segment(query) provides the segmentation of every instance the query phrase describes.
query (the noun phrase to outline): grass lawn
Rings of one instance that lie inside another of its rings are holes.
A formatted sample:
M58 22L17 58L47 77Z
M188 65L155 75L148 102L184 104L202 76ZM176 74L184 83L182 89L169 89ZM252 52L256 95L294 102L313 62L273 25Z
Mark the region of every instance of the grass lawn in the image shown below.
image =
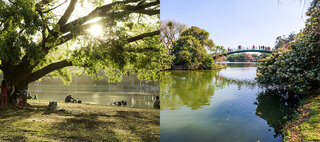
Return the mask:
M298 119L294 121L287 124L284 130L284 140L289 142L312 141L320 141L320 95L314 95L302 101L302 105L299 109L299 113ZM319 91L316 93L319 94Z
M14 110L10 109L4 111L0 110L0 141L149 141L160 141L160 111L155 109L147 109L98 105L78 104L58 102L58 108L64 108L66 111L52 111L48 110L49 101L28 100L29 105L22 110Z

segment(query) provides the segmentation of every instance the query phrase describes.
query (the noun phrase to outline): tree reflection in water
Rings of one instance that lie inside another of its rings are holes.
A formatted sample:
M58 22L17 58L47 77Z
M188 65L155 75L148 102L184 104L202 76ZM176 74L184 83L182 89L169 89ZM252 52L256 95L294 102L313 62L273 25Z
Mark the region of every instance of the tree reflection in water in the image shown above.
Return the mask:
M209 105L210 101L210 97L214 95L214 90L216 88L212 84L214 77L218 72L216 71L171 71L169 72L165 72L161 76L160 86L161 98L161 109L175 109L179 108L183 106L187 106L194 110L200 108L205 105Z
M280 134L283 127L286 122L296 115L296 111L295 111L298 105L300 99L299 96L301 95L297 95L291 92L287 92L286 90L280 89L267 89L259 94L257 98L255 103L257 106L256 111L256 115L267 121L267 124L274 129L275 134L274 137L276 137Z
M210 104L210 100L214 95L215 91L225 88L231 84L236 85L239 89L242 87L256 87L257 85L255 81L249 80L242 80L222 77L219 73L221 71L208 71L202 70L200 71L170 71L162 72L161 77L160 85L161 101L161 110L167 110L169 109L174 110L186 106L194 110L198 109ZM300 99L299 97L300 96L282 89L265 89L257 96L255 104L257 105L256 111L256 115L265 120L266 120L268 125L273 128L275 133L274 137L278 137L281 132L283 125L295 115L295 111L297 106Z
M233 79L229 79L224 77L219 74L220 70L200 70L198 71L166 71L161 73L160 87L161 101L161 109L165 110L169 109L173 110L178 109L184 106L190 107L193 110L199 109L206 105L209 105L210 99L218 89L222 89L231 84L236 84L239 89L244 86L247 87L252 87L256 86L255 81L243 80Z

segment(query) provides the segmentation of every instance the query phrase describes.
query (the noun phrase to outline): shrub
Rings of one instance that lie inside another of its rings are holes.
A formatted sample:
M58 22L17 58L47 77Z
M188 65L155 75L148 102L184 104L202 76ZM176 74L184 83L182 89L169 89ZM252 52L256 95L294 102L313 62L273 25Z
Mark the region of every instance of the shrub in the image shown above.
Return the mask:
M265 59L261 60L261 63L257 70L257 82L264 85L269 86L278 86L283 87L289 90L300 93L305 93L310 90L319 88L320 84L320 24L320 10L318 6L307 12L307 16L310 16L307 21L306 25L302 32L298 34L295 40L289 43L291 50L284 52L273 53L271 56Z

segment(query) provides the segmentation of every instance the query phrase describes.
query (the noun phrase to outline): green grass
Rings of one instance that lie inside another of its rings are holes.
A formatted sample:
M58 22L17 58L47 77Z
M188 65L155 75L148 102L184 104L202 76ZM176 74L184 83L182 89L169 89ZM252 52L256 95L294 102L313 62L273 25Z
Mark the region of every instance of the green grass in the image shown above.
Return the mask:
M320 141L320 96L319 91L314 95L309 97L301 101L301 105L302 104L299 108L299 115L297 119L287 124L284 129L284 141L296 142L297 141Z
M309 115L308 119L300 124L300 128L301 134L303 138L303 140L308 141L320 141L320 95L313 99L311 104L309 108L311 111Z
M160 141L160 111L153 109L145 109L122 107L103 106L82 104L62 103L58 103L58 107L62 107L67 110L63 112L46 110L48 102L44 101L28 101L32 105L23 110L12 110L0 111L0 141Z

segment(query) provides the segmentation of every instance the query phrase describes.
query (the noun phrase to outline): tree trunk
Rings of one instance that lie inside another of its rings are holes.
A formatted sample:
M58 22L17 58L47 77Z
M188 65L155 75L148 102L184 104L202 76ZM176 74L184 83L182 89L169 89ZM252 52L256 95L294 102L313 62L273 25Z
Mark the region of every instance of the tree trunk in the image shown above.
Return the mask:
M7 68L2 70L3 72L3 79L6 80L6 84L8 88L9 88L11 84L13 85L14 89L14 91L12 95L8 96L8 104L11 105L16 102L16 99L20 96L16 94L19 92L21 92L25 89L26 90L28 90L28 86L29 82L27 82L25 78L20 76L24 76L24 74L19 74L21 75L14 74L14 72L8 68ZM23 98L24 104L28 103L27 102L27 99ZM27 97L27 94L26 95Z

